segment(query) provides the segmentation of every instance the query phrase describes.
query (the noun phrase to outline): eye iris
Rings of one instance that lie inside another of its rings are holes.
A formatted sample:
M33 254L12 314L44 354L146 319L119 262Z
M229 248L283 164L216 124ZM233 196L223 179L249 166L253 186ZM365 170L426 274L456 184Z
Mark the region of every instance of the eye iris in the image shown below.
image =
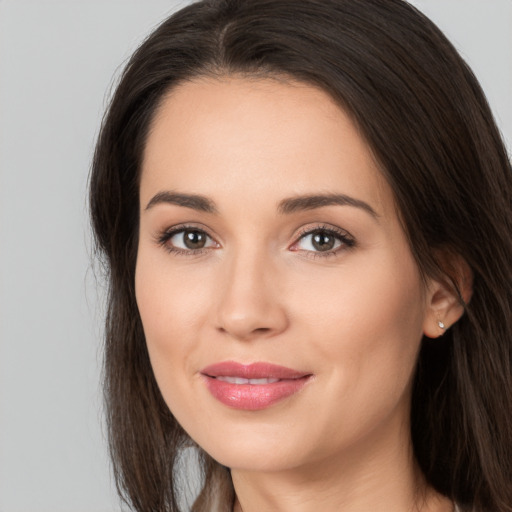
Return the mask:
M189 249L199 249L204 247L206 242L206 238L205 234L199 231L185 231L183 237L185 246Z
M320 232L315 232L312 236L312 244L315 249L321 251L326 251L330 250L334 247L335 243L335 237L325 232L318 231Z

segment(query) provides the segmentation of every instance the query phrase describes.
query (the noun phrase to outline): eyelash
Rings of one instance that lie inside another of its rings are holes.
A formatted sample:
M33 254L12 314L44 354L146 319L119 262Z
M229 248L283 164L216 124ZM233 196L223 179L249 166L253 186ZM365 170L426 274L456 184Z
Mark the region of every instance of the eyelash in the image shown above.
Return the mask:
M293 243L292 247L296 245L307 236L317 233L321 233L332 236L342 243L335 249L327 251L316 251L302 250L307 256L313 259L320 258L324 258L336 256L340 252L353 248L356 244L355 240L350 234L343 230L330 226L324 225L320 225L313 228L305 228L298 233L297 240ZM164 231L156 236L156 242L168 252L175 255L182 256L198 256L207 252L212 247L206 247L198 249L183 249L173 246L168 243L171 238L180 233L188 231L195 231L204 234L213 241L213 238L203 229L189 225L179 225ZM291 249L298 252L301 249Z
M183 249L173 246L168 243L171 238L180 233L188 231L195 231L206 235L208 238L213 239L204 229L189 225L179 225L162 232L156 236L157 243L165 249L169 253L180 256L189 256L191 255L198 256L208 251L210 248L190 249Z
M304 251L307 257L314 259L319 258L326 258L336 256L341 252L353 248L356 244L355 240L348 232L332 226L324 225L319 225L312 228L305 228L300 231L297 237L297 241L293 243L293 246L297 245L301 240L308 236L318 233L322 233L326 235L331 236L340 241L341 245L337 248L326 251Z

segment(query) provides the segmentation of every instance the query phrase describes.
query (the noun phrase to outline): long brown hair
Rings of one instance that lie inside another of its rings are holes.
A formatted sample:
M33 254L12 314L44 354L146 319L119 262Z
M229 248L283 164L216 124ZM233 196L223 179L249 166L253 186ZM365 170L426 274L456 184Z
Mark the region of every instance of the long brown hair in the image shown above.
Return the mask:
M429 484L457 502L463 511L512 512L512 168L486 100L472 72L438 28L404 0L203 0L181 9L155 30L129 60L106 115L97 144L90 182L90 210L99 253L108 270L109 296L105 341L105 395L111 454L119 493L136 511L179 511L180 491L178 483L180 452L192 443L163 401L152 373L134 293L134 276L138 239L138 189L140 166L149 126L164 94L178 83L200 75L219 76L235 73L290 77L319 87L328 92L352 117L371 148L395 196L401 218L417 263L424 276L445 275L457 286L457 280L436 256L442 252L461 256L473 272L473 295L464 315L438 343L424 338L414 382L411 425L415 456ZM193 510L214 511L214 496L229 511L233 497L228 471L202 452L203 488Z

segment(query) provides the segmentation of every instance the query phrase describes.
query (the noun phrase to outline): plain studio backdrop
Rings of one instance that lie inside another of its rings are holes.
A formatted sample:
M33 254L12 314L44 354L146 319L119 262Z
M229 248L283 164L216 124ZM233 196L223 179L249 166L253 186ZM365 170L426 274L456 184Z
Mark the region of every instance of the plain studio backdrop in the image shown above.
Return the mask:
M117 512L121 509L113 490L102 422L100 377L101 357L101 297L91 270L90 239L86 209L86 185L95 138L111 86L129 55L159 21L188 2L172 0L0 0L0 512ZM512 147L512 0L415 0L416 4L442 28L473 68L487 94L510 151Z

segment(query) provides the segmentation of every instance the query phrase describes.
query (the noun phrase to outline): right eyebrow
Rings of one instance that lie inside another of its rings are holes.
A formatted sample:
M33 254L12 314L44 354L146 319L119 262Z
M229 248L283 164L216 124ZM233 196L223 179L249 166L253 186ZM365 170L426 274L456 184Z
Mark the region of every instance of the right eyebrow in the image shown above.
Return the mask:
M179 193L168 191L162 191L153 196L144 209L147 210L158 204L172 204L193 209L204 212L214 214L218 214L218 209L212 201L206 197L200 195Z

